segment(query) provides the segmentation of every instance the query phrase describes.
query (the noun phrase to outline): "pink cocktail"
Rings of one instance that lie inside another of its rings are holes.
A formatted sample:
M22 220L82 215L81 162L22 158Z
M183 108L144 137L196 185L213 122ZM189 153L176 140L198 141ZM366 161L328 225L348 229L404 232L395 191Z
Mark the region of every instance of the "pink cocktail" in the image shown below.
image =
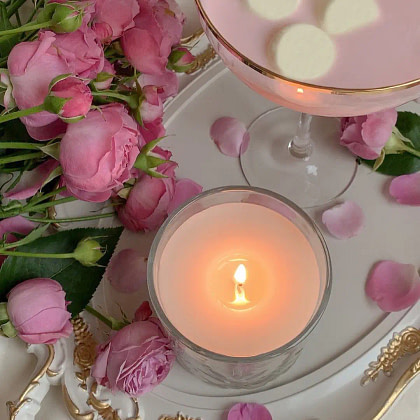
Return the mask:
M361 115L400 105L420 96L420 28L417 17L420 12L420 3L416 0L407 0L402 4L393 0L365 0L376 2L381 13L376 20L362 27L337 35L330 35L337 51L334 63L328 72L315 79L303 81L283 76L269 55L269 46L274 34L291 24L302 23L320 26L320 14L329 2L316 0L301 0L296 10L287 17L277 20L271 20L260 17L249 8L246 0L196 0L205 32L213 46L228 68L241 80L259 94L286 108L279 108L257 118L251 126L251 146L242 159L244 173L251 185L262 186L280 192L305 207L322 204L339 195L347 189L355 175L355 162L339 148L337 128L314 129L310 133L311 117L307 114L336 117ZM267 147L273 159L267 161ZM299 115L289 110L295 110L306 114ZM287 180L280 185L278 179ZM296 135L296 123L299 127Z

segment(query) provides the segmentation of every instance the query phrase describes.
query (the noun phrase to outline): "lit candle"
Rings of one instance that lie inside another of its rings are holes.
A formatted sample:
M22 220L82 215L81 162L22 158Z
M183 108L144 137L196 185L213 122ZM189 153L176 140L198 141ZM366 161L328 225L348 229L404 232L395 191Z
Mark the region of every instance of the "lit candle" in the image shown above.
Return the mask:
M245 190L252 202L223 202L213 206L196 205L197 209L175 228L162 228L167 235L157 246L158 259L153 262L153 280L148 279L155 289L159 304L167 319L180 334L196 345L208 351L230 357L250 357L265 354L286 345L302 333L318 309L325 286L325 260L318 264L323 249L316 233L304 227L304 232L297 224L302 222L293 210L286 206L275 209L254 202L252 194ZM318 250L314 250L308 236L313 235L318 244Z

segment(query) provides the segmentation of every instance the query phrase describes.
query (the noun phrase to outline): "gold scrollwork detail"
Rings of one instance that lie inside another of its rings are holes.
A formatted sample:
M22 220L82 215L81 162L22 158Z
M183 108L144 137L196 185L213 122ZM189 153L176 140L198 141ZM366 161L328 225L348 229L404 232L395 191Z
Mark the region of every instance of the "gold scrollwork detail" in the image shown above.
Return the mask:
M187 71L186 70L186 74L191 74L196 72L204 68L210 61L216 57L216 53L212 46L208 46L208 48L203 52L197 55L195 59L191 68Z
M390 395L380 410L377 414L372 420L380 420L390 408L403 391L408 385L412 380L420 374L420 357L408 368L398 381Z
M81 383L80 387L86 391L87 389L87 380L90 376L90 370L94 363L96 356L96 350L97 344L87 325L81 317L77 317L72 320L75 339L74 360L74 364L81 370L75 374Z
M160 420L202 420L199 418L194 418L181 414L183 413L178 413L175 417L166 415L161 416L159 419Z
M97 344L85 321L81 317L77 317L72 320L75 340L74 359L74 363L80 370L75 374L81 383L80 387L88 393L87 403L96 413L100 415L103 420L121 420L116 409L114 410L108 401L101 401L95 396L99 385L95 382L88 388L88 379L90 375L91 368L95 361ZM63 386L63 393L66 403L67 409L74 420L92 420L95 416L92 412L81 414L78 408L71 399L66 388ZM132 402L135 408L136 416L126 420L141 420L140 413L140 408L136 399L132 398Z
M361 385L363 386L367 385L370 381L376 381L380 373L383 372L385 376L390 376L394 369L395 364L402 358L409 355L412 355L420 351L420 330L413 327L409 327L400 333L396 333L385 348L382 349L381 353L376 361L369 364L369 368L364 373L364 375L361 381Z
M190 35L185 37L181 39L180 43L184 46L188 46L193 43L198 41L204 34L204 33L203 29L199 29Z
M55 353L53 345L46 345L48 351L48 355L46 360L44 364L31 380L20 396L16 402L8 401L6 404L8 408L9 412L9 420L15 420L21 408L26 404L31 402L31 398L27 397L30 392L39 385L39 382L45 375L54 376L58 374L50 370L50 367L53 361Z

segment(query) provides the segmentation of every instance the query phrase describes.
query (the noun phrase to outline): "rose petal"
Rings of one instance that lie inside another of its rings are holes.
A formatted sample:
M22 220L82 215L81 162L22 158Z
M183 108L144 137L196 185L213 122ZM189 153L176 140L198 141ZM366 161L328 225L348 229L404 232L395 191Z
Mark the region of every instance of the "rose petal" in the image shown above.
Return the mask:
M369 146L382 148L390 138L392 130L395 125L397 121L398 115L396 109L388 109L383 111L378 112L368 115L366 121L362 125L362 136L365 142Z
M152 313L149 302L148 301L144 301L138 308L135 313L134 317L134 321L146 321L151 317Z
M201 193L203 189L202 186L189 179L181 179L176 181L175 189L173 198L169 205L168 210L168 215L174 210L191 198Z
M420 172L418 172L413 174L400 176L393 179L390 185L389 191L391 195L395 198L397 202L401 204L416 205L416 206L420 205Z
M326 226L329 232L335 237L339 239L348 239L359 234L363 227L364 223L364 214L359 205L351 201L347 201L343 203L325 211L322 216L322 221Z
M415 267L410 264L402 264L391 261L381 261L375 265L371 272L366 285L366 292L367 296L377 303L380 308L384 311L389 312L399 311L410 307L416 303L420 298L420 277Z
M229 117L222 117L215 121L211 127L210 132L211 137L221 152L228 156L237 157L244 153L247 149L250 141L250 136L244 123L235 118Z
M112 258L107 268L107 276L112 286L118 291L124 293L132 293L138 291L141 286L146 282L147 270L147 258L143 257L136 250L128 248L121 251Z
M262 405L255 403L238 403L232 407L229 411L227 420L272 420L272 416L266 407Z
M52 172L59 166L59 162L53 159L49 159L31 171L24 172L19 182L13 189L3 195L10 199L22 200L33 196L36 192L40 190Z

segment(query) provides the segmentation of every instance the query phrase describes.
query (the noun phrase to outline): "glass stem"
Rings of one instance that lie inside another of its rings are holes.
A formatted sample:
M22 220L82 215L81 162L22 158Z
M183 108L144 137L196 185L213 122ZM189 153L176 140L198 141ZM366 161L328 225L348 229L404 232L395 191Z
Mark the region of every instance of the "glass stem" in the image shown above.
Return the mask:
M297 158L302 159L308 158L312 154L313 146L310 134L310 128L312 120L312 115L301 113L299 121L297 130L295 135L289 144L289 151L291 155Z

